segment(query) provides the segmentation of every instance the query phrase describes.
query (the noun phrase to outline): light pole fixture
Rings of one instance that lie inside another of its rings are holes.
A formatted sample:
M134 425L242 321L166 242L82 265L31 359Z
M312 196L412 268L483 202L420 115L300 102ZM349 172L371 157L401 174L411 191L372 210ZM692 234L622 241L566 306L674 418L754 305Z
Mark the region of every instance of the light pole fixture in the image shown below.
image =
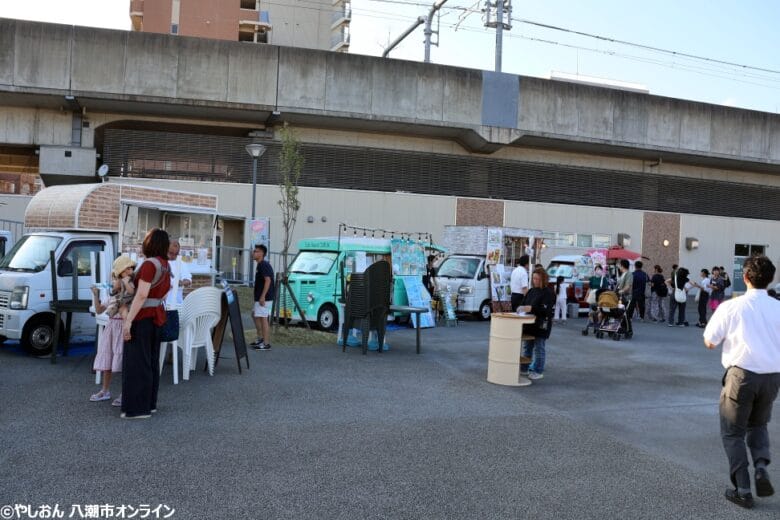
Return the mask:
M252 157L253 161L252 188L251 220L255 220L255 208L257 173L257 164L259 157L261 157L266 150L266 147L258 143L249 143L245 148L248 154Z

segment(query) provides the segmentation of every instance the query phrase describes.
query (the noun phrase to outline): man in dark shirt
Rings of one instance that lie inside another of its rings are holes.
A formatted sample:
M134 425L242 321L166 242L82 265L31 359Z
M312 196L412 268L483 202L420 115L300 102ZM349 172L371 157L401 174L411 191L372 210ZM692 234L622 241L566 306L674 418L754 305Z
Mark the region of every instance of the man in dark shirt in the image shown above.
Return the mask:
M253 317L257 334L257 339L249 345L253 348L262 351L271 350L269 321L274 295L274 274L273 269L269 262L265 260L267 253L267 249L265 245L261 244L256 244L253 253L253 258L257 262L254 289L254 294Z
M633 276L632 291L632 300L628 310L629 316L632 319L634 310L638 308L639 312L640 320L644 322L645 312L646 289L649 282L649 277L642 269L643 263L639 260L635 262L635 269L632 275Z

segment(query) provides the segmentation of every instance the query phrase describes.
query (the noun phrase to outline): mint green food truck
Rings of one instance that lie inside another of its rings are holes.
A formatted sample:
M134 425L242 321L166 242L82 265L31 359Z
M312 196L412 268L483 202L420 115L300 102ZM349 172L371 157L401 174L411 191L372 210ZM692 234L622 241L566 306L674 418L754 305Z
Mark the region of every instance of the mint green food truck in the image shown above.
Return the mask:
M303 309L308 321L314 321L322 330L336 330L339 322L339 313L338 306L342 293L351 273L362 272L373 263L380 260L385 260L391 263L391 239L363 237L342 237L305 238L298 243L299 252L288 269L288 279L291 290ZM280 295L280 316L294 320L300 318L291 299L282 291ZM394 277L393 290L393 305L408 305L406 290L401 277Z

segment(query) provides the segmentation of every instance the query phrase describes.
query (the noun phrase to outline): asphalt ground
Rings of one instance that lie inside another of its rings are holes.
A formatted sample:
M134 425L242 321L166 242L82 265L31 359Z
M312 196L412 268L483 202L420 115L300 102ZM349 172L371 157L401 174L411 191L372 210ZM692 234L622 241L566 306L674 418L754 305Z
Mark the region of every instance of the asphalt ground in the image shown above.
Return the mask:
M726 461L718 433L717 404L721 378L720 353L705 350L698 328L669 328L665 324L635 323L635 338L618 342L579 334L585 320L571 320L564 326L555 325L548 347L546 377L529 387L509 388L486 382L489 324L475 321L423 331L423 354L414 354L414 330L389 332L390 352L362 354L355 348L344 353L334 344L311 347L276 347L268 352L249 351L250 369L239 374L229 344L213 378L199 371L177 386L172 385L170 364L164 369L158 411L150 420L125 421L108 402L90 403L87 397L96 390L90 356L84 349L52 366L49 361L27 357L11 346L0 347L0 504L59 505L69 511L72 504L163 505L176 510L172 518L244 519L309 518L570 518L727 519L780 518L780 496L759 499L753 512L741 509L722 498L729 484ZM780 439L778 422L769 425L772 440ZM780 484L780 470L770 472Z

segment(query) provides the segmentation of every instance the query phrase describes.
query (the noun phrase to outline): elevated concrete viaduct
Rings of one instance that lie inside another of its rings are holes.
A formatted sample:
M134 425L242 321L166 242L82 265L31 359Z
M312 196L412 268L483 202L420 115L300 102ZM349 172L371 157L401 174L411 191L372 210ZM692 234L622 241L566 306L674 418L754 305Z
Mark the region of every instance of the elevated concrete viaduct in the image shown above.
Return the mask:
M757 112L618 90L460 68L320 51L39 23L0 19L0 96L4 106L63 108L65 96L73 96L85 111L169 116L261 124L283 120L297 125L454 139L470 152L492 153L507 145L538 147L773 173L780 173L780 116ZM25 142L25 137L6 127L0 136L0 142Z

